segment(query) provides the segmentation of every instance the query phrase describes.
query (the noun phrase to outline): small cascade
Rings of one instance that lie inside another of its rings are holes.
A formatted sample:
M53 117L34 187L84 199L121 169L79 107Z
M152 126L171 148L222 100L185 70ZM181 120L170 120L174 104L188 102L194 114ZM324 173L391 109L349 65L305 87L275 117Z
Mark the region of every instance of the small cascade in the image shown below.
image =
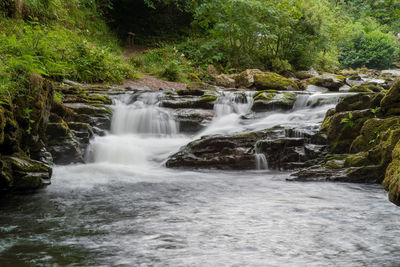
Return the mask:
M299 109L301 108L305 108L310 97L310 95L306 94L298 94L296 98L296 100L293 106L293 110Z
M143 93L134 98L132 105L132 96L123 96L114 102L110 134L105 136L98 136L92 141L87 150L86 157L87 162L146 166L151 161L160 161L157 157L163 155L180 146L182 141L177 134L179 133L179 125L173 119L169 111L159 106L160 93L156 92Z
M121 101L117 101L114 109L111 127L112 134L141 134L164 135L172 135L178 133L179 126L172 118L168 112L158 106L158 93L143 93L132 105L128 105Z
M215 116L220 117L228 115L233 113L238 114L245 114L249 112L251 108L253 101L253 96L252 92L221 92L221 96L219 96L214 106Z
M268 162L265 155L262 153L256 153L255 155L256 165L256 169L259 170L264 170L268 169Z

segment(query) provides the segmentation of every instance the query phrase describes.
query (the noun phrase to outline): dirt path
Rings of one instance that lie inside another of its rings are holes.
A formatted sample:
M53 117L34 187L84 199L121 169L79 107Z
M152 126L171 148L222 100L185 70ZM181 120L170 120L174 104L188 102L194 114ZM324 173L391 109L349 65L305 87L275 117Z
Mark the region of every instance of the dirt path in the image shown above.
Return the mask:
M136 81L128 80L127 80L121 85L114 85L114 86L119 88L138 87L147 87L152 90L168 89L169 90L177 90L186 89L187 85L185 83L173 82L165 81L163 80L147 74L142 74L142 78Z

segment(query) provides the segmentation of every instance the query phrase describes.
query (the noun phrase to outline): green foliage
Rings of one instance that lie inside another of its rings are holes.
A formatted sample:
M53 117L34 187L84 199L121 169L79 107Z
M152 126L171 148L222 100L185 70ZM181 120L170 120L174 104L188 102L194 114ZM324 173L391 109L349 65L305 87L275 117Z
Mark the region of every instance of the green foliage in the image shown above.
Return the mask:
M341 52L339 56L339 60L342 66L353 68L365 67L382 69L390 67L392 63L396 60L399 54L399 47L396 38L379 30L375 30L370 32L361 32L345 43L341 47Z
M341 124L343 124L347 127L353 128L355 125L354 121L352 120L353 116L351 112L349 112L348 117L349 118L342 118L341 120Z
M195 73L196 71L194 67L192 62L185 57L185 54L181 53L174 45L163 44L160 48L150 50L142 54L134 54L130 57L129 61L133 66L137 68L143 72L151 74L170 81L178 81L183 82L188 81L187 77L187 73Z
M62 103L64 96L62 92L58 91L54 91L54 101L58 103Z
M32 74L37 73L43 76L54 80L69 79L82 82L110 82L115 83L122 82L125 78L132 77L135 75L131 67L125 63L123 59L116 50L112 50L113 44L108 47L102 45L102 42L93 42L78 33L81 31L77 31L70 30L60 25L52 24L49 25L42 23L37 19L28 22L18 19L13 19L5 18L0 16L0 25L11 25L15 28L9 28L4 31L0 31L0 91L3 95L8 90L12 95L19 94L24 94L24 88L29 88L28 79Z

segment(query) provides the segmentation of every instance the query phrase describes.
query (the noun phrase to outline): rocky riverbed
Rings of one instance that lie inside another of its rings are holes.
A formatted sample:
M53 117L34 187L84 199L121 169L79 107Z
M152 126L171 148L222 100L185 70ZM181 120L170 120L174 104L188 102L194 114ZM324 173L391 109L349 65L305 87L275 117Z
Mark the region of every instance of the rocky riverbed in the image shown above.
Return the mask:
M5 190L19 190L34 189L50 183L52 164L63 165L88 161L88 149L94 137L107 135L112 128L111 117L122 110L115 109L115 103L119 101L128 107L122 118L124 125L130 125L126 132L154 132L160 134L184 134L190 137L190 141L166 159L164 164L169 168L239 170L249 170L260 168L260 161L265 168L276 170L292 170L294 181L339 181L363 183L383 183L392 202L399 204L397 159L399 118L400 83L395 81L399 72L391 71L380 72L367 70L356 72L345 71L339 74L320 74L314 71L292 73L285 76L257 70L248 70L234 75L213 75L214 84L192 83L185 89L173 90L169 89L151 90L145 87L132 86L125 88L83 85L69 81L59 84L40 79L35 88L37 95L24 109L13 103L3 103L1 115L1 187ZM54 100L54 93L62 95L62 99Z

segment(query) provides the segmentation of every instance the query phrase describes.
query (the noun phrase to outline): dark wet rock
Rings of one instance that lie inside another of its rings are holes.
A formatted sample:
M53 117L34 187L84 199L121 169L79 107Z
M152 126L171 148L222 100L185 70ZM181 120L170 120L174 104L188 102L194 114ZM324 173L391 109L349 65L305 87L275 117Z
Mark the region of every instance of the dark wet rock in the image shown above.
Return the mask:
M242 170L246 170L255 169L256 165L254 151L254 146L257 140L264 138L269 134L265 132L254 132L250 133L228 136L219 135L211 136L206 136L192 142L180 149L180 151L170 157L166 163L167 168L183 168L206 169Z
M161 101L160 104L163 107L177 109L213 109L215 101L217 100L217 96L213 94L214 95L207 95L209 94L198 97L171 97L170 99Z
M379 173L381 173L381 167L377 166L372 166L356 167L346 168L327 166L322 166L318 165L308 168L304 169L292 175L295 177L287 180L294 181L327 181L340 182L363 183L377 183L379 180ZM334 164L331 165L335 166Z
M211 121L214 115L212 111L203 110L199 109L195 110L189 109L191 110L184 109L182 110L177 110L174 114L174 120L179 123L179 132L184 133L196 133L200 131L206 127Z
M178 95L183 96L202 96L206 93L205 92L204 90L196 89L181 89L183 90L178 90L177 93Z
M267 90L271 89L287 91L295 91L299 90L299 88L297 84L293 81L275 73L268 72L264 72L262 73L258 73L254 75L254 81L255 87L259 90Z
M49 151L52 155L55 163L58 164L67 164L74 163L83 162L83 155L81 150L80 143L77 139L74 133L73 133L65 122L60 123L49 123L46 130L47 142Z
M253 105L251 109L257 112L262 112L280 109L284 110L288 110L292 109L294 104L296 100L296 94L291 92L278 92L271 90L267 90L265 91L260 91L255 94L253 98L254 100Z
M14 155L10 156L5 156L1 157L0 162L0 188L4 189L19 190L36 189L44 186L50 184L50 179L52 174L52 170L50 166L42 162L30 159L30 158L24 155Z
M326 153L326 146L322 145L309 144L307 139L303 138L281 138L273 140L264 140L257 142L257 146L256 148L257 152L265 155L267 159L268 163L268 167L272 169L285 170L294 169L307 166L307 161L315 159Z

